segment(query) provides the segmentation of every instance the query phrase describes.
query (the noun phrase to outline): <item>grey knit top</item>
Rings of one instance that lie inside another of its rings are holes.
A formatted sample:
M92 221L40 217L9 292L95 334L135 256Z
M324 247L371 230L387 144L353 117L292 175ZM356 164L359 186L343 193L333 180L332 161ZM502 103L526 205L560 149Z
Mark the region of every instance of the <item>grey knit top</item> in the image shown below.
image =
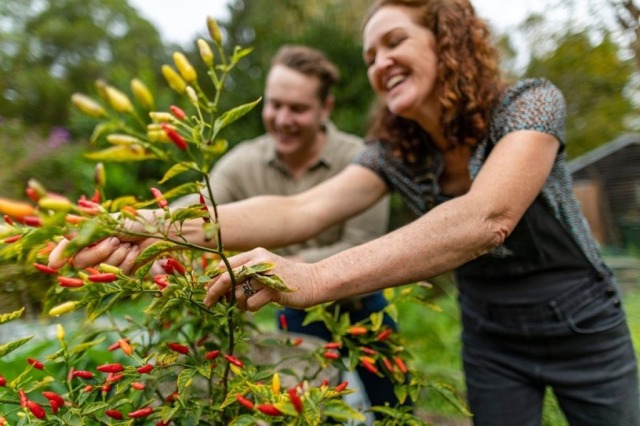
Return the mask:
M561 142L561 148L556 158L550 174L541 192L542 197L556 218L568 232L596 270L605 273L607 269L601 258L599 248L592 235L588 225L572 192L570 175L566 166L565 137L566 107L563 95L552 83L543 79L525 79L506 89L492 113L488 137L476 147L469 164L470 175L472 179L476 177L494 145L498 143L508 133L520 130L534 130L555 136ZM376 141L368 144L366 149L355 159L354 163L371 169L386 183L390 190L398 192L412 212L421 217L437 204L447 200L441 193L438 183L444 164L442 153L434 148L429 150L426 158L413 164L408 164L395 154L390 145L381 141Z

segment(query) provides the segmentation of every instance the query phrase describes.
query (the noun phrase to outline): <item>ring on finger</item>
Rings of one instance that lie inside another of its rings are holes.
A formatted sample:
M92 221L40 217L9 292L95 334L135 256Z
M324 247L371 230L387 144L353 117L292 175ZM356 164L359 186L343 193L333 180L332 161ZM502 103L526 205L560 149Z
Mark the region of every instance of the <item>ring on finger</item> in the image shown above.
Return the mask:
M260 290L255 290L251 285L251 280L254 278L250 278L246 280L241 284L242 290L247 297L247 298L252 296L258 292Z

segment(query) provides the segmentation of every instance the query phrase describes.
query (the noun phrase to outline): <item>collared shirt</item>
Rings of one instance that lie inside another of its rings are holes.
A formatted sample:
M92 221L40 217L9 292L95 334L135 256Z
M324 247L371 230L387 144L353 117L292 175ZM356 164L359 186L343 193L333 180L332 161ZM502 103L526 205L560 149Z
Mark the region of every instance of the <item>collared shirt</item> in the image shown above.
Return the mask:
M272 137L267 134L237 145L218 161L210 174L213 193L217 204L229 203L260 195L293 195L303 192L336 175L352 162L364 147L362 139L340 131L331 122L326 127L326 142L317 162L307 169L298 179L294 179L286 167L278 157ZM366 242L383 235L387 229L389 209L388 196L364 213L342 224L335 226L304 242L279 249L277 253L284 256L295 255L300 256L307 262L316 262L344 250ZM183 206L199 202L196 197L186 197L171 205Z

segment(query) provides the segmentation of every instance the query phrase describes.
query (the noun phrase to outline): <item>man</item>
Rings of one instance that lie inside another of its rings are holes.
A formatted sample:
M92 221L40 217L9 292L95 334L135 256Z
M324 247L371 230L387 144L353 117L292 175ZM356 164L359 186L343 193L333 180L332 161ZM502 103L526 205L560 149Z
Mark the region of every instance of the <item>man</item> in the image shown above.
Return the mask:
M302 46L283 46L273 59L266 83L262 118L267 134L239 144L218 161L210 174L213 193L217 204L224 204L259 195L288 195L300 193L334 176L347 166L363 148L363 141L355 136L341 132L328 120L335 102L330 90L339 78L339 71L320 51ZM327 230L318 236L303 243L283 248L278 253L302 262L316 262L348 248L364 243L385 233L388 220L388 199L386 198L369 211L345 223ZM388 304L380 292L357 299L351 299L339 302L340 312L349 312L352 322L357 322L384 308ZM387 401L392 405L397 402L391 382L359 369L359 373L370 401L372 405L384 405ZM287 308L283 310L290 331L314 335L330 341L332 336L320 321L302 327L305 311ZM187 205L197 203L196 198L185 198L172 205ZM395 326L387 316L384 321L391 326Z

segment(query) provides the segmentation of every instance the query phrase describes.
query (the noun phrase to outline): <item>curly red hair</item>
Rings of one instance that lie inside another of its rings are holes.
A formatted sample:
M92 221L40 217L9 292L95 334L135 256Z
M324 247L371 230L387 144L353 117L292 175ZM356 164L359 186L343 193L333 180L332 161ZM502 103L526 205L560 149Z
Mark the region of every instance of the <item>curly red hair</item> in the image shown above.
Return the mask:
M439 100L442 112L441 125L450 148L463 144L474 147L487 136L491 111L499 98L503 86L500 75L498 53L492 41L487 24L477 16L469 0L377 0L370 8L364 20L365 25L375 13L386 6L402 6L412 9L415 21L432 31L436 38L438 59L438 83L441 89ZM430 138L416 122L393 115L381 100L374 108L371 118L372 124L368 134L369 138L379 139L393 144L398 152L411 161L422 155Z

